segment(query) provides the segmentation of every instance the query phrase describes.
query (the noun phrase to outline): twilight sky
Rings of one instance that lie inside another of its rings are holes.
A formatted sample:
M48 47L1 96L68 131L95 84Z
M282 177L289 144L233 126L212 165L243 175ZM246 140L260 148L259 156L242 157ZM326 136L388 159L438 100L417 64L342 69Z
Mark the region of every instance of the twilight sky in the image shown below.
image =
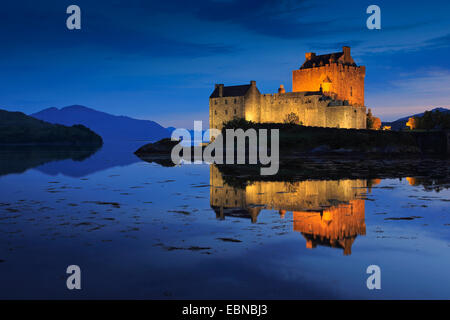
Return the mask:
M254 79L262 93L274 93L281 83L291 90L291 72L303 63L305 51L319 54L341 51L343 45L351 46L353 56L357 64L366 66L366 105L385 121L434 107L450 107L450 0L407 1L355 0L351 1L273 0L167 0L163 1L141 0L40 0L17 0L0 3L0 108L31 113L46 108L79 104L110 113L157 121L163 125L192 128L194 120L208 120L208 99L216 82L228 85L245 84ZM66 8L73 3L80 6L82 14L82 30L68 30L66 26ZM368 30L366 26L366 9L371 3L381 7L382 30Z

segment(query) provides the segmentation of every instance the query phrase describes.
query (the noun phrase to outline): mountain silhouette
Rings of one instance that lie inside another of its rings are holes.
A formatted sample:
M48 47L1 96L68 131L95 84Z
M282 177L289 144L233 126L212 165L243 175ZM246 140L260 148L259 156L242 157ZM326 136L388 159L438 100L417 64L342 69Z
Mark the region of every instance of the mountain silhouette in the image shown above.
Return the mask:
M401 118L391 122L383 122L382 125L386 125L391 126L392 131L393 130L401 130L405 128L406 128L406 124L410 117L421 117L425 114L424 113L423 111L422 113L420 113ZM438 107L431 110L433 112L438 111L442 113L450 113L450 109L442 108Z
M113 140L117 141L132 140L136 140L155 141L166 137L170 137L171 130L163 127L154 121L134 119L126 116L118 116L95 110L84 106L76 105L72 105L60 109L56 108L49 108L33 114L31 116L51 123L67 125L81 124L89 128L99 134L105 140Z

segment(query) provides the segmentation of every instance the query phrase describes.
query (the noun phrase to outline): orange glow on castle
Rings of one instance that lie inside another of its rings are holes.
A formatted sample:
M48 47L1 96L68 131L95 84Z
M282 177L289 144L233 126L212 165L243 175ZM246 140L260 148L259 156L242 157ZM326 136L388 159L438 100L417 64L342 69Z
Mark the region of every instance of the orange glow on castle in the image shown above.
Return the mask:
M344 46L343 51L330 54L320 55L311 52L305 54L306 61L302 65L299 70L294 70L292 80L293 88L293 92L314 91L323 91L325 95L330 96L338 100L347 101L352 105L357 105L364 106L364 80L366 71L365 66L357 66L352 57L351 58L350 47Z

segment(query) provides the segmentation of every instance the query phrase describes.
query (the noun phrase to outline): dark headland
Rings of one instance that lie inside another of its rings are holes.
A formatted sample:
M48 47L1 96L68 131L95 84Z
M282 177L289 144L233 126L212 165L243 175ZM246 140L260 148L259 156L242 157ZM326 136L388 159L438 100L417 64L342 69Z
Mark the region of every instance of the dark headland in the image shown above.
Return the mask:
M357 129L346 129L315 127L310 127L293 124L265 123L260 124L243 121L231 121L224 124L223 133L228 129L241 129L246 130L252 128L257 130L264 129L279 129L279 149L281 158L291 158L297 156L303 156L307 154L325 154L329 153L337 155L383 155L396 156L427 155L450 155L450 130L426 131L392 131ZM154 143L149 143L135 151L138 156L146 156L154 154L165 154L169 156L173 146L178 143L169 139L164 139ZM269 147L270 145L270 133L269 136Z
M104 142L99 135L88 128L82 125L64 126L66 125L53 124L28 116L20 112L11 112L0 109L0 145L56 145L79 146L101 146Z

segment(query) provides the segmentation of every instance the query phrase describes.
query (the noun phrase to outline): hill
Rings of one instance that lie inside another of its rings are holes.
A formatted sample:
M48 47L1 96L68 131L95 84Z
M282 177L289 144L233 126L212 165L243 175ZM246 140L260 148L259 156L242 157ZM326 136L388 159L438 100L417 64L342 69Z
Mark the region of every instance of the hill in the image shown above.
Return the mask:
M154 121L134 119L126 116L118 116L98 111L87 107L76 105L60 108L49 108L33 114L31 116L51 123L67 125L81 124L97 132L105 140L138 140L155 141L170 136L171 131L163 127Z
M11 112L0 109L0 144L46 144L79 145L102 145L102 138L94 132L82 125L75 125L70 127L62 125L52 124L26 115L20 112Z
M401 130L405 128L406 128L406 124L409 118L414 117L421 117L425 114L424 113L424 112L417 114L416 114L401 118L391 122L383 122L382 125L386 125L391 126L392 131L393 130ZM444 113L450 113L450 110L445 108L435 108L430 111L438 111Z

